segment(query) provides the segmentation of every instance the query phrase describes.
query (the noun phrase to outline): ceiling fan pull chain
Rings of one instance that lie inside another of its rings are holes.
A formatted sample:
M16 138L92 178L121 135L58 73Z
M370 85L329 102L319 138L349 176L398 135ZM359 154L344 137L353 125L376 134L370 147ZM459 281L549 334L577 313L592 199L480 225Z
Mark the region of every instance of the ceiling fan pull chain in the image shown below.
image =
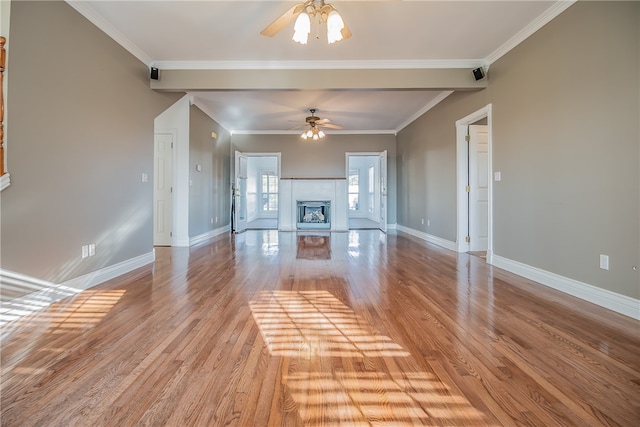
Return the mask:
M318 20L318 25L316 25L316 34L315 38L318 40L320 39L320 35L319 33L320 27L322 23L320 17Z

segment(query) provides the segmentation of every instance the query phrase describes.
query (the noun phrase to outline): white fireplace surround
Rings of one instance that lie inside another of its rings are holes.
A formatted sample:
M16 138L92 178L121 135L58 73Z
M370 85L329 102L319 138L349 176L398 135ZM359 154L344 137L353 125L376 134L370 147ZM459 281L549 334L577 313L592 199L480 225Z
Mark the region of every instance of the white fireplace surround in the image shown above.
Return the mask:
M280 181L279 194L279 231L297 231L297 202L315 200L329 201L331 205L330 210L331 226L330 231L348 231L347 179L291 179L283 178Z

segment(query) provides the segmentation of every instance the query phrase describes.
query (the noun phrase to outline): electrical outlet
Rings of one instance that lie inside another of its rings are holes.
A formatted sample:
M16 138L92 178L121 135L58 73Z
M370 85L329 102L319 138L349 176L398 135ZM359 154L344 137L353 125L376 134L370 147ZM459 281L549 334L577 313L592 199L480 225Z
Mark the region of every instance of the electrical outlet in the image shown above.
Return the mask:
M89 256L94 256L95 254L96 249L96 245L94 244L90 244L88 248L88 252Z
M421 224L424 225L424 218L421 219Z
M219 222L218 221L218 217L216 215L215 219L215 223Z
M609 270L609 257L608 255L600 254L600 268L605 270Z
M89 256L89 249L88 245L83 245L82 248L82 258L85 258Z
M427 219L427 226L430 226L430 221L431 220Z

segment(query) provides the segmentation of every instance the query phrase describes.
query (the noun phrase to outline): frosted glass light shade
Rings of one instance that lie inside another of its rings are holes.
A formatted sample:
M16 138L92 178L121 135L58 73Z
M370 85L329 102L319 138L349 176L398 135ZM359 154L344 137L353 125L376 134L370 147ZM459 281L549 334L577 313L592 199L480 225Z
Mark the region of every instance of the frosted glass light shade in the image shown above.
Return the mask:
M344 27L344 23L342 18L338 12L333 9L329 14L327 20L327 35L329 44L342 40L343 37L341 32Z
M310 32L311 26L310 19L307 13L303 13L305 12L299 14L294 26L294 34L292 40L301 44L307 44L308 36Z

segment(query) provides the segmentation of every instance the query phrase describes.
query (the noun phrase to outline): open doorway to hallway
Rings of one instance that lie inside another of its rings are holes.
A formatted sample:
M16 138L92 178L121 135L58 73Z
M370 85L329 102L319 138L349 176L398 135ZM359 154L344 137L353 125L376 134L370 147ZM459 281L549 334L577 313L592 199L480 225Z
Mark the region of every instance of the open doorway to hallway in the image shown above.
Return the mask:
M492 243L492 220L491 133L491 105L488 106L456 122L457 132L457 174L458 200L457 251L479 256L491 263Z
M386 208L386 150L385 152L359 153L347 153L347 169L348 211L349 229L378 229L386 231L386 219L387 215Z
M234 231L238 233L249 229L266 230L278 228L279 197L278 199L280 175L280 153L246 153L236 152L236 174L234 194L234 212L235 216Z

